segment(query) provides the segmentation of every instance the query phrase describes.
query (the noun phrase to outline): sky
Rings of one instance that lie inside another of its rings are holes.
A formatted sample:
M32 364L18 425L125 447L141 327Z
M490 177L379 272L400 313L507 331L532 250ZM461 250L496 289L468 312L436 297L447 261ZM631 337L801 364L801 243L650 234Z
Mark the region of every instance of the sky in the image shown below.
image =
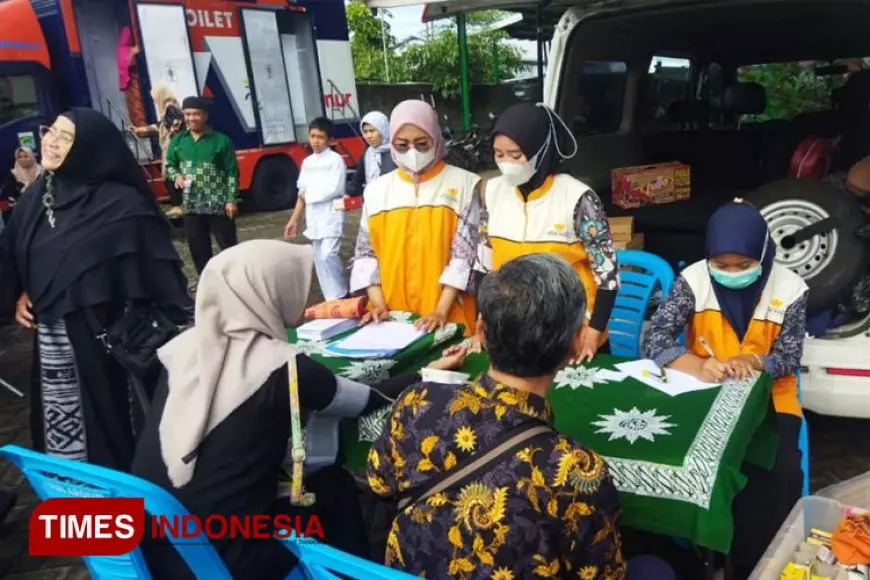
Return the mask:
M425 26L421 21L423 6L415 6L392 9L391 28L395 37L399 40L412 35L418 35L425 30Z

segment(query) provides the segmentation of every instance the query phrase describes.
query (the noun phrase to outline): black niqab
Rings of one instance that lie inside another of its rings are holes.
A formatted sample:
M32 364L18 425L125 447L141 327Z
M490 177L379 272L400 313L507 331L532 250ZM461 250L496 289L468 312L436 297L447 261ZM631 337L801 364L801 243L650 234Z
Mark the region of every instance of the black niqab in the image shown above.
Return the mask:
M62 115L75 123L75 139L67 156L57 171L44 173L18 205L3 243L7 254L13 255L20 289L28 293L36 314L56 318L78 309L115 300L121 295L125 300L146 299L161 303L184 305L189 299L179 257L171 242L171 227L161 210L121 132L102 114L90 109L74 109ZM55 228L49 225L42 197L49 186L54 196Z
M557 122L555 131L548 112L541 106L526 102L522 102L511 106L500 115L496 121L492 133L493 139L500 134L509 138L517 144L529 161L537 154L537 165L535 173L529 181L518 188L523 195L527 196L542 185L548 176L558 172L561 160L557 148L557 144L550 136L552 131L559 139L564 140L564 129Z

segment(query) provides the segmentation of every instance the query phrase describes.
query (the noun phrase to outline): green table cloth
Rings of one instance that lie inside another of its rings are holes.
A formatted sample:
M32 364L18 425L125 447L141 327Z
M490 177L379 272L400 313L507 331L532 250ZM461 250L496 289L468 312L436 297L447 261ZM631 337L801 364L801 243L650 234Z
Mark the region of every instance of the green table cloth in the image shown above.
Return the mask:
M380 359L355 359L324 356L323 348L326 344L337 341L357 331L352 329L324 342L297 341L296 329L287 329L288 340L295 344L297 349L324 365L337 375L368 384L373 384L406 372L415 372L427 364L420 361L430 360L434 354L437 359L445 346L456 342L462 337L464 329L461 324L449 323L442 329L429 333L409 346L392 358ZM412 322L420 317L406 312L394 311L390 313L391 320Z
M672 397L631 378L616 382L601 381L596 375L602 369L612 370L625 359L600 355L587 365L567 368L559 373L548 397L554 414L555 428L606 457L624 508L623 525L638 529L691 540L701 546L725 553L729 552L733 533L732 498L744 487L746 479L741 472L741 464L748 459L768 467L772 464L777 439L770 420L772 379L766 374L745 382L728 381L721 387ZM356 421L347 421L342 428L342 460L349 469L364 468L370 443L381 433L390 409L385 409ZM350 378L378 380L400 373L416 371L438 356L444 345L458 340L456 333L442 340L436 350L434 341L426 348L421 344L415 349L416 365L411 359L412 353L403 353L395 363L365 376L342 359L317 359ZM474 376L487 370L486 355L470 355L461 371Z

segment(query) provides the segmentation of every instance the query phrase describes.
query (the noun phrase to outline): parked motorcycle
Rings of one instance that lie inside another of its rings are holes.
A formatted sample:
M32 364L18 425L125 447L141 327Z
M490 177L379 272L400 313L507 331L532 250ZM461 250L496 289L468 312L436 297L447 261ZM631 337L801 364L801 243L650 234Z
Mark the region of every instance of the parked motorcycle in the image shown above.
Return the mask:
M491 127L489 131L482 133L480 127L476 123L472 125L469 132L459 140L455 138L447 125L448 119L446 115L444 117L446 130L443 128L447 150L446 161L451 164L473 172L494 167L494 160L490 135ZM496 118L496 116L490 112L489 117L493 125Z

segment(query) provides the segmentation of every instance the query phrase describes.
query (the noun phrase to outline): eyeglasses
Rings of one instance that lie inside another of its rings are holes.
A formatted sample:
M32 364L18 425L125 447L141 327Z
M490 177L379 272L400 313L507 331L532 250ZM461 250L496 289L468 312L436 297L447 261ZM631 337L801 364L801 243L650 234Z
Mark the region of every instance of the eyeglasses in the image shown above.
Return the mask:
M405 153L412 147L420 153L426 153L434 146L427 140L420 140L413 143L404 142L394 143L392 148L399 153Z
M49 136L58 143L65 145L71 145L75 139L75 135L69 132L58 129L52 126L40 126L39 129L40 137L44 139Z

